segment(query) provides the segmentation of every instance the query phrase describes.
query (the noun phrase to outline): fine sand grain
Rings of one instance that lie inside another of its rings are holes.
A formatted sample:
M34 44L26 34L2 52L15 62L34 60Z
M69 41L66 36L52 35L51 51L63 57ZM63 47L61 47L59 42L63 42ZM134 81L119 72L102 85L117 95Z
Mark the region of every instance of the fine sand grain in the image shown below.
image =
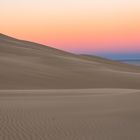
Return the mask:
M84 90L78 89L80 90L40 90L36 91L32 90L16 90L12 91L8 90L1 90L0 93L0 140L139 140L140 138L140 90L120 89L88 89Z

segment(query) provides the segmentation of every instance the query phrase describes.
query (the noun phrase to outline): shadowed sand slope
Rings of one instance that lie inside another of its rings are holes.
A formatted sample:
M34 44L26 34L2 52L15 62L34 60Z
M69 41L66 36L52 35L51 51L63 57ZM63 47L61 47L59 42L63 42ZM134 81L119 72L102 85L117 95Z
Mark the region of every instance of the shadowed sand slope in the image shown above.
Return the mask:
M97 57L93 57L81 55L77 55L66 52L49 47L39 44L21 40L16 39L0 34L0 89L49 89L78 88L105 88L103 87L110 88L136 88L136 89L140 88L140 68L138 67L120 63Z

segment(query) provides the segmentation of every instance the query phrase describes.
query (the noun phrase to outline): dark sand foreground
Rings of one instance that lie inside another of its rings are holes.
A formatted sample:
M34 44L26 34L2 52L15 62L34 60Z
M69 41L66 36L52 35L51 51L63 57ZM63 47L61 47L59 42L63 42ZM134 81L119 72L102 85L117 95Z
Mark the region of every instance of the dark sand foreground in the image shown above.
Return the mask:
M23 90L16 90L12 91L8 90L1 90L0 93L0 140L140 140L140 90L120 89L89 89L85 90L34 90Z

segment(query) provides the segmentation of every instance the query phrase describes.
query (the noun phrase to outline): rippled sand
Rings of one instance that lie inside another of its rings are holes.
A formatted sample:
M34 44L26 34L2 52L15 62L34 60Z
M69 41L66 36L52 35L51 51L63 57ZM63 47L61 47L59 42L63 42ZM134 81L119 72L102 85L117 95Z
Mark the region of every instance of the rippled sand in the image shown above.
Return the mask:
M116 89L91 89L89 90L37 90L39 91L29 90L31 91L26 90L22 91L23 90L11 91L10 90L4 91L0 90L0 140L140 140L140 90Z

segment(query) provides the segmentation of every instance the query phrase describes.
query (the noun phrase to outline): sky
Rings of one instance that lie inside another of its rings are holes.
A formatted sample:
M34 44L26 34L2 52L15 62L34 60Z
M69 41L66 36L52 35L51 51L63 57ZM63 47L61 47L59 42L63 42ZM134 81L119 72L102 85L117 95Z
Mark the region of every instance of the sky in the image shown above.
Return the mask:
M95 54L113 58L122 58L131 57L136 58L140 55L134 55L140 53L140 0L0 0L0 32L4 34L12 36L18 38L32 41L40 43L60 49L72 52L77 53Z

